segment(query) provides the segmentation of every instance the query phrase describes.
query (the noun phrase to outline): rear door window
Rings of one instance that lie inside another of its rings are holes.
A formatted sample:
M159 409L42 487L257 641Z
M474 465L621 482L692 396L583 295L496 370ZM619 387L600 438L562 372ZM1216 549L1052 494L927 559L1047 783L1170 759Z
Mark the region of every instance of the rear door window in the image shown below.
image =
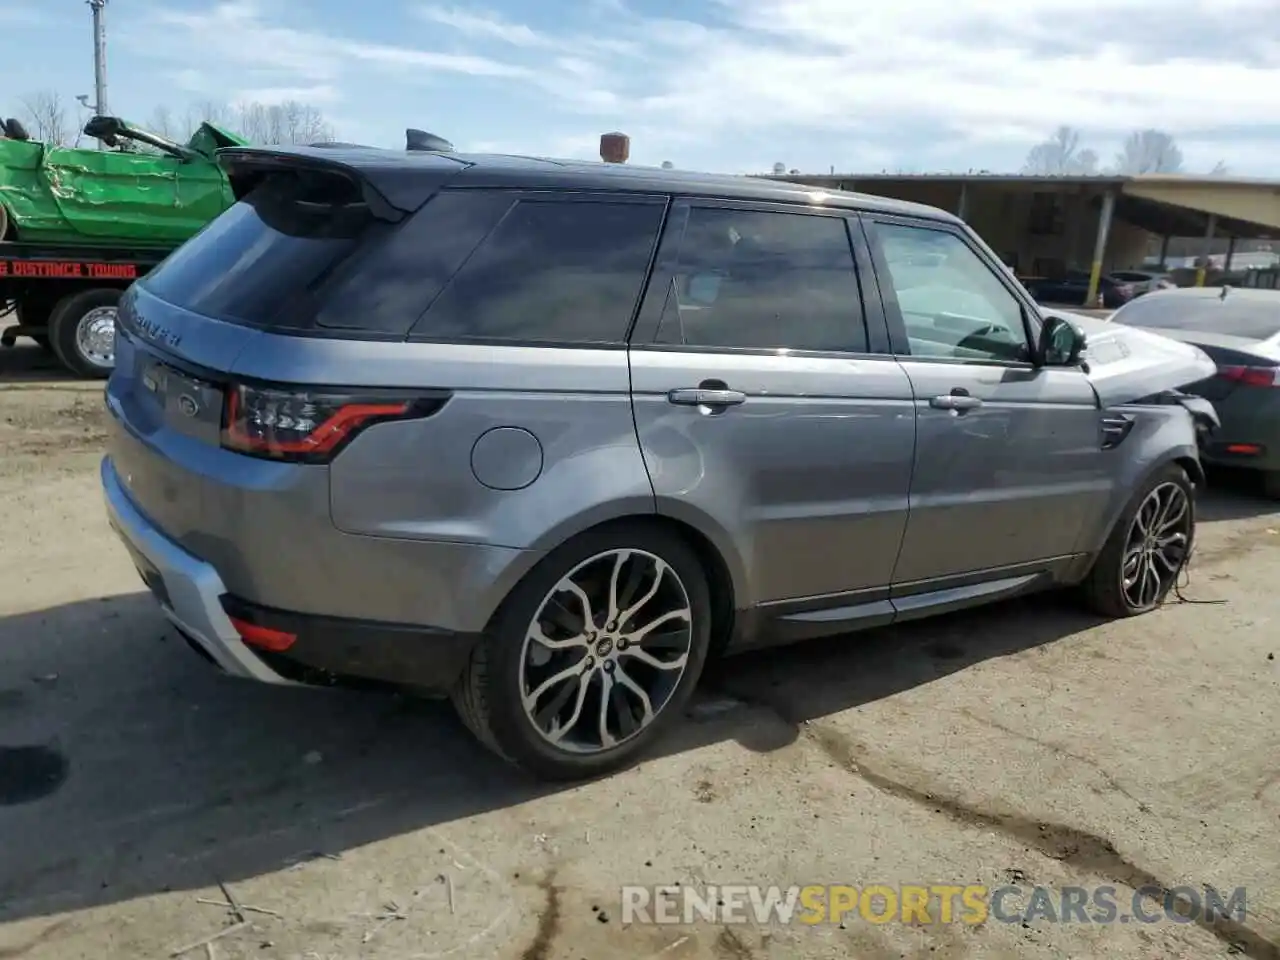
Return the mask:
M785 349L865 353L869 350L860 289L846 221L842 217L721 207L691 207L655 339L656 343L700 347Z
M520 196L495 228L463 264L412 331L411 338L425 340L565 344L623 344L646 277L665 213L665 197Z

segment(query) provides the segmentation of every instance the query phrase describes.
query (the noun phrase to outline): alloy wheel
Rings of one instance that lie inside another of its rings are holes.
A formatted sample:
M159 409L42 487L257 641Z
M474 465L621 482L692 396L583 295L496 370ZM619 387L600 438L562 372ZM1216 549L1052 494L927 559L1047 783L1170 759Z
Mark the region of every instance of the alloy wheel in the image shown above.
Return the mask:
M1155 487L1143 500L1130 525L1121 564L1121 586L1125 599L1133 609L1141 610L1154 606L1171 589L1187 558L1192 530L1192 511L1188 493L1182 485L1172 482L1164 482Z
M679 686L691 656L694 633L690 597L677 572L660 557L642 550L614 549L592 557L577 565L548 592L527 628L520 657L521 698L526 717L543 740L568 753L591 754L609 750L636 737L657 718Z

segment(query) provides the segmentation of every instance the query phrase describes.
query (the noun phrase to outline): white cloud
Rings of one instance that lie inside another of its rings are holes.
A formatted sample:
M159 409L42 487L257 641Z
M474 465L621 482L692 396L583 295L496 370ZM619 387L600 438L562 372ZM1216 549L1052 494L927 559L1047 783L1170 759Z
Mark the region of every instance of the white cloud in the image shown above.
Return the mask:
M460 9L428 5L417 8L416 13L422 20L449 27L471 38L496 40L513 45L527 47L538 47L552 45L550 40L525 25L512 23L495 14L478 15Z
M281 104L292 101L320 107L341 99L338 90L332 85L323 84L297 87L276 87L244 89L235 91L231 98L233 103L259 103L269 105Z
M216 4L203 11L161 9L126 33L124 38L137 49L175 60L189 59L262 71L268 69L287 81L280 86L296 87L333 85L360 65L392 69L401 74L435 72L513 78L525 75L525 68L482 56L433 52L403 46L367 42L318 32L281 26L270 22L259 4L247 0Z
M555 153L552 147L569 145L594 157L596 136L606 128L624 128L645 157L732 154L736 142L752 155L768 155L769 143L831 144L829 154L881 167L930 165L938 157L1018 155L1061 123L1077 126L1105 159L1122 136L1137 127L1156 127L1211 146L1187 148L1188 161L1219 147L1229 167L1234 136L1215 132L1270 123L1280 79L1280 28L1273 16L1276 0L914 0L855 5L845 0L704 0L705 22L640 16L622 0L585 0L563 11L564 30L543 30L479 9L410 0L403 9L428 28L419 37L437 49L371 42L282 26L251 0L234 0L196 12L167 9L150 21L170 39L164 55L200 65L214 56L254 75L242 83L272 92L324 91L332 102L361 71L391 71L402 81L440 73L511 83L513 93L540 90L558 118L554 128L523 143L518 152ZM1280 163L1251 147L1246 165Z

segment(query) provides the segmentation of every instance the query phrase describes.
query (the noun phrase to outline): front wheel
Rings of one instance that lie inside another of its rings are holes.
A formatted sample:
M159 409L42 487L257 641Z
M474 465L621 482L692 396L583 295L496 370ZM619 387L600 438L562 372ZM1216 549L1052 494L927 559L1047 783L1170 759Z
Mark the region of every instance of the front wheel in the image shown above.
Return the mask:
M82 377L93 379L106 379L114 368L115 328L118 305L123 291L110 288L97 288L83 291L68 297L59 303L50 317L48 335L54 352L66 367Z
M1088 604L1101 615L1118 618L1140 615L1159 606L1173 589L1190 556L1195 532L1195 488L1185 471L1178 464L1168 464L1159 470L1137 491L1112 531L1083 586Z
M680 714L701 674L711 637L711 608L708 583L695 553L675 532L630 522L594 529L550 553L515 589L499 611L454 691L453 701L466 725L489 749L545 780L574 780L600 775L624 766L655 741Z

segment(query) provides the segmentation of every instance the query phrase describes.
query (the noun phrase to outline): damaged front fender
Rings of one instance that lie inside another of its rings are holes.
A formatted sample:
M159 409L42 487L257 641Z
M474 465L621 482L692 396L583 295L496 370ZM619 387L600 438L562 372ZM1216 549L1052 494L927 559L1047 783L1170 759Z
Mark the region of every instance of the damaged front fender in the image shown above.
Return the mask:
M1173 392L1212 377L1217 369L1213 360L1200 348L1148 331L1070 312L1045 310L1043 316L1055 316L1070 322L1085 335L1085 350L1082 359L1087 375L1103 408L1141 402Z

